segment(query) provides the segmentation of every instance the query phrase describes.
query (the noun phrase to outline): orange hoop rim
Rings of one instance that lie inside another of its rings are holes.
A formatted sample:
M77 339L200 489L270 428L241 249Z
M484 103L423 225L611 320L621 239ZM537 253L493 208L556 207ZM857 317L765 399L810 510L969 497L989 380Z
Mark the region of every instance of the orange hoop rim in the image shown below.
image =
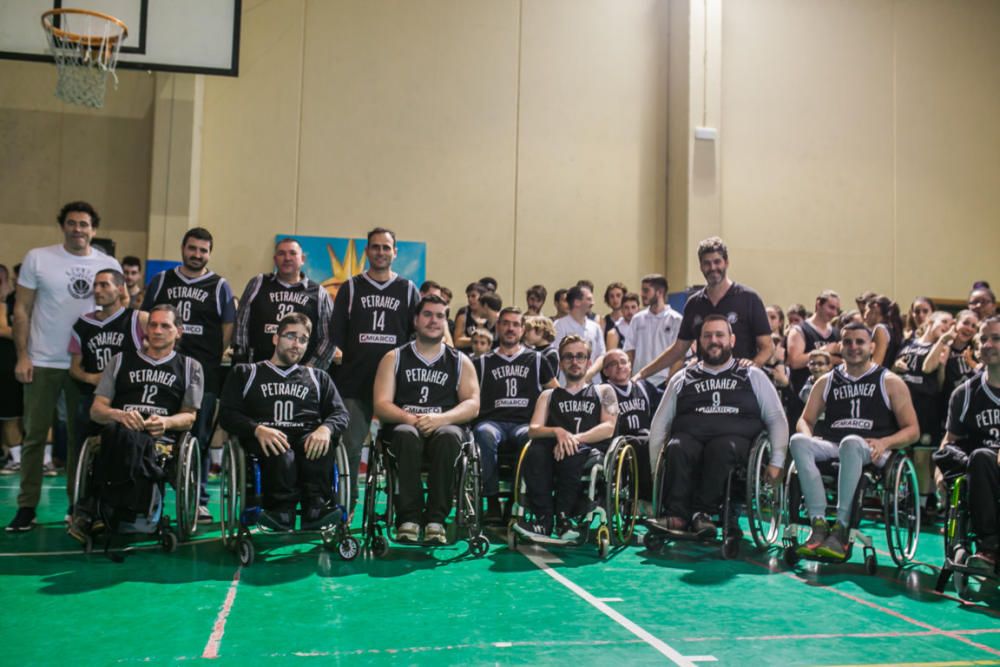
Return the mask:
M42 14L41 21L43 29L59 39L77 43L90 48L98 47L106 43L112 45L128 36L128 29L125 23L114 16L91 10L66 8L48 10ZM74 14L91 16L105 20L121 28L121 34L106 37L91 35L82 35L62 30L54 26L51 19L56 16L64 14Z

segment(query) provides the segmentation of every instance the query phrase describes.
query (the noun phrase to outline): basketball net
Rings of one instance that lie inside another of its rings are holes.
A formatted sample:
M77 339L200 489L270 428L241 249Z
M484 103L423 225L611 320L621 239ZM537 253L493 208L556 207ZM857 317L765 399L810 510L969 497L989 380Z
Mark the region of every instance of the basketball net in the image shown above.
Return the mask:
M95 108L103 108L108 74L112 77L116 89L118 81L115 71L120 47L127 30L124 24L109 16L77 10L55 10L60 20L59 28L54 26L52 20L53 11L43 15L42 22L46 34L49 50L55 61L58 77L55 95L64 102Z

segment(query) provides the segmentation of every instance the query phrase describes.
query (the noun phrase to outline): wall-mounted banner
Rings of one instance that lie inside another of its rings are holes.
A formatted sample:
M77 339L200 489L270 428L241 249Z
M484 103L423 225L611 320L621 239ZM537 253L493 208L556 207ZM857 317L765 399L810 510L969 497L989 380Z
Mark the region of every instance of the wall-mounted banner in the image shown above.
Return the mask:
M365 251L368 242L365 238L351 239L340 237L325 237L290 235L276 235L276 242L284 238L293 238L299 242L305 255L305 265L302 269L310 279L321 283L333 298L341 285L351 277L367 269L367 262ZM414 282L418 287L424 282L426 274L426 243L420 242L397 240L396 245L399 254L393 264L393 271Z

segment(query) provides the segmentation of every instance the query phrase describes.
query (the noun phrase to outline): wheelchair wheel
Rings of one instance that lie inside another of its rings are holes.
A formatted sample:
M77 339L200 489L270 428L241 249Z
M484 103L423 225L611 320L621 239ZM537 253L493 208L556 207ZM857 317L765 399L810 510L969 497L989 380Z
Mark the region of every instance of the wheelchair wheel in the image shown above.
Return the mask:
M918 483L915 467L909 457L901 453L893 455L886 467L885 474L883 506L884 520L890 555L897 566L904 566L912 561L916 553L920 528L920 499Z
M97 456L100 443L100 437L92 437L85 440L80 450L74 480L72 499L72 507L76 507L81 498L87 497L91 485L93 464Z
M223 545L231 549L235 547L240 529L240 514L242 510L243 496L246 480L246 461L242 450L236 441L232 439L224 442L220 481L220 513Z
M611 540L609 531L607 525L603 525L598 528L596 536L599 557L603 559L607 557L609 553Z
M338 553L343 560L348 561L354 560L360 552L361 548L360 542L354 536L346 536L338 542L337 547Z
M376 555L384 555L388 549L388 543L382 536L383 527L387 532L389 523L392 519L392 495L391 491L393 482L389 468L385 463L384 455L380 448L384 445L379 443L374 445L370 450L366 478L365 495L363 512L362 531L366 547L370 548ZM379 503L380 499L384 500L385 506L384 514L379 512ZM381 549L376 546L376 540L381 541L384 545Z
M334 496L334 500L339 507L345 512L345 522L347 513L351 511L350 488L350 464L346 449L342 441L338 440L335 444L335 453Z
M647 532L644 537L643 544L646 549L651 552L657 553L661 552L666 542L665 538L661 535L656 534L652 532Z
M524 505L524 499L523 495L526 489L522 476L522 471L524 463L528 450L532 443L529 440L522 448L517 460L517 464L515 470L514 484L512 492L511 515L511 525L512 527L517 518L524 516L526 509Z
M611 526L611 537L616 545L628 545L631 541L637 519L638 487L638 462L635 448L623 438L619 438L609 452L610 466L605 466L604 473L606 477L606 496L609 507L609 519Z
M796 551L799 545L804 544L807 540L811 530L808 521L804 498L799 485L796 467L793 461L786 474L780 515L783 528L782 544L785 548L785 562L790 565L797 563L800 558ZM790 560L793 556L795 560Z
M170 530L166 530L162 533L160 541L162 550L166 553L171 553L175 551L178 545L178 538L177 534Z
M376 557L381 558L386 556L389 551L389 545L387 539L380 535L376 535L371 539L369 543L372 554Z
M952 574L953 584L956 592L959 597L963 599L969 599L970 595L969 579L969 575L960 569L956 569ZM952 559L953 563L960 568L967 566L970 554L964 546L958 546L954 551Z
M517 521L513 519L508 524L506 539L508 549L512 551L516 551L518 547L519 539L514 527Z
M198 509L200 497L201 467L200 448L197 439L189 435L185 435L178 444L175 455L175 481L174 485L176 501L176 517L178 536L181 541L188 541L196 529Z
M721 554L723 559L730 560L737 558L739 556L741 539L731 537L724 540L721 547Z
M766 472L771 456L771 444L765 433L761 434L754 443L749 454L746 488L747 495L746 502L748 519L752 538L757 548L765 549L775 544L781 534L784 491L783 486L772 484L769 480Z
M469 551L475 558L481 558L487 554L489 550L489 540L482 536L476 536L471 539L469 543Z
M241 565L245 567L249 567L254 563L256 554L255 546L249 537L245 535L238 538L236 545L237 552Z
M471 538L478 536L480 531L481 496L480 477L478 459L467 443L463 443L463 453L456 465L457 476L455 510L456 529L465 533Z

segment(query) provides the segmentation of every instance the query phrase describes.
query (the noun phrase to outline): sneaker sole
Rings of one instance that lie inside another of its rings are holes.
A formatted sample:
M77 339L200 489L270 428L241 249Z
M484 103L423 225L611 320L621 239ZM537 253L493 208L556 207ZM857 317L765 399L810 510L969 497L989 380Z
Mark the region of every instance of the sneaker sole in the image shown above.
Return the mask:
M19 532L28 532L34 529L36 526L35 522L31 522L33 523L28 526L21 527L21 526L16 527L8 526L5 528L6 532L14 533Z

